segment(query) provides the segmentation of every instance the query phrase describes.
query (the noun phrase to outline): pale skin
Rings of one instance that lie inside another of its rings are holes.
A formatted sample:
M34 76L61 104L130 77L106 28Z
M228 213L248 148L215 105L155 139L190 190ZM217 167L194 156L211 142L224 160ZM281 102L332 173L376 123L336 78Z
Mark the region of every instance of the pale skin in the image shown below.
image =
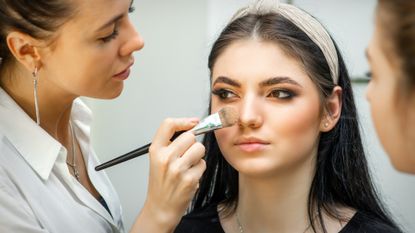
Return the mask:
M72 151L71 134L69 123L72 103L75 98L83 96L105 99L115 98L121 94L125 80L117 74L128 71L134 62L133 53L142 49L144 45L143 40L134 27L128 16L131 0L101 0L83 1L74 1L78 12L53 34L53 41L37 39L23 33L11 30L7 37L7 44L15 59L6 72L10 76L2 75L1 86L25 111L32 119L37 120L34 108L32 73L37 67L39 80L39 90L40 126L69 150ZM157 131L150 149L150 173L147 199L130 232L150 233L159 232L172 232L187 208L198 186L198 182L206 167L203 157L205 149L201 143L197 142L194 135L190 133L184 133L173 142L169 140L176 131L188 130L197 124L198 118L184 118L182 119L166 119ZM75 156L80 174L80 183L95 197L99 196L88 176L80 147L76 142L75 149ZM69 152L67 160L72 163L72 157ZM72 169L68 166L68 172L72 173Z
M254 39L237 40L229 45L216 61L212 71L212 113L225 106L235 107L239 112L239 125L216 131L215 134L220 148L227 161L239 172L239 192L237 212L244 232L253 232L272 233L277 229L280 233L310 232L307 210L308 195L314 173L318 142L320 133L331 130L338 122L341 111L341 88L336 86L323 109L317 88L298 61L286 55L280 47L272 42L266 42ZM226 233L240 233L235 214L228 216L220 215L221 224ZM338 232L346 223L324 216L328 232ZM353 216L355 210L340 207L337 209L347 217Z
M366 52L371 69L372 75L370 82L367 89L367 98L370 103L371 113L378 136L394 167L401 171L415 174L415 96L413 93L408 97L402 97L399 87L398 81L402 71L400 69L400 58L393 52L387 32L383 30L382 24L380 19L385 16L386 12L383 12L378 9L377 14L375 30L370 43Z

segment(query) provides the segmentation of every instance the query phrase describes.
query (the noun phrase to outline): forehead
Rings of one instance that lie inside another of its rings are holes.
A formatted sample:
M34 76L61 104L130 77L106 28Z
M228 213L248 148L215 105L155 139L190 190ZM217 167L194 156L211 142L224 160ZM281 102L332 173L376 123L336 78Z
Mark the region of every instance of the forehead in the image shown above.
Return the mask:
M233 78L244 79L255 77L269 78L273 76L284 76L291 77L294 79L309 79L302 65L299 61L288 54L275 42L263 41L252 39L245 40L239 40L231 43L218 57L215 63L212 71L213 77L220 75L228 76Z
M374 62L372 61L377 61L384 60L388 63L393 66L398 66L399 64L398 58L395 52L395 47L392 34L391 34L393 29L389 27L391 18L389 14L379 10L377 10L374 32L371 39L367 50L368 54L369 61Z
M69 23L74 24L82 24L84 29L96 29L104 23L109 19L116 15L123 13L127 10L130 5L132 1L130 0L73 0L74 6L75 4L76 14L73 18Z

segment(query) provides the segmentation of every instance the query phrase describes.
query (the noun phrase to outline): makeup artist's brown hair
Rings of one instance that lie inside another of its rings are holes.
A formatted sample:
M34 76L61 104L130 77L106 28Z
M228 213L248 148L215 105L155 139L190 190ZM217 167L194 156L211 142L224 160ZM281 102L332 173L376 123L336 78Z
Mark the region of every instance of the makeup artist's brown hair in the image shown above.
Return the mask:
M339 78L338 84L342 89L342 107L340 119L336 125L331 131L320 134L314 177L309 191L308 202L308 217L314 232L327 232L324 221L323 214L328 214L339 220L345 220L343 215L338 212L336 207L342 206L354 209L362 213L374 216L382 232L401 232L382 205L372 181L362 143L356 108L348 72L340 52L335 44L338 56ZM219 56L234 42L240 40L258 40L274 43L299 62L320 91L321 105L325 106L326 99L332 92L336 85L333 81L328 63L319 46L310 39L307 34L285 17L277 13L268 14L249 14L233 21L224 28L218 39L214 43L209 57L208 66L211 73ZM206 150L206 157L207 169L201 178L200 187L196 195L190 210L192 212L202 211L207 208L221 204L224 208L220 210L224 215L235 213L239 192L238 173L225 159L220 149L213 133L207 133L203 140Z
M383 41L382 48L386 54L392 54L392 56L388 56L389 62L397 67L396 68L401 72L395 75L398 75L399 84L397 93L402 93L402 97L415 96L415 1L411 0L379 0L377 9L378 15L378 23L380 23L381 31L386 39Z
M13 64L14 59L8 47L6 40L8 33L13 30L19 31L37 39L50 40L54 39L56 35L56 30L75 14L74 4L69 0L56 0L52 1L42 0L0 0L0 55L1 59L0 68L0 75L9 64Z

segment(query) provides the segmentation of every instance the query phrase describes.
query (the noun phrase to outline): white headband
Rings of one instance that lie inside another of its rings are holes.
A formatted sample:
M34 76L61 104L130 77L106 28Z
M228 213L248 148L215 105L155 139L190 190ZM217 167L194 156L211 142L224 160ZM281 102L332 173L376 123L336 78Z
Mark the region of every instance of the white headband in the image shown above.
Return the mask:
M279 3L279 0L253 0L249 6L242 8L232 17L231 22L246 15L251 14L262 15L272 13L281 15L290 21L306 33L309 38L321 49L328 64L330 69L331 76L333 80L334 84L338 84L339 74L338 56L333 42L330 36L321 23L309 14L302 10L290 4Z

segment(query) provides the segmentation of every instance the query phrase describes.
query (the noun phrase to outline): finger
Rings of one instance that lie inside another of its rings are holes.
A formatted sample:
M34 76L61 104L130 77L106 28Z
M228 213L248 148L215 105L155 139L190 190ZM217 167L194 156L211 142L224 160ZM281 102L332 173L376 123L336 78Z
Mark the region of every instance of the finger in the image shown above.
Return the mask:
M205 160L201 159L200 161L189 169L188 168L187 175L192 177L195 183L195 187L193 187L197 190L199 188L199 184L200 178L201 178L203 174L206 169L206 164Z
M196 136L192 133L188 132L184 132L177 138L166 148L170 155L175 155L176 159L180 157L188 151L196 142Z
M200 142L196 142L181 156L179 160L183 165L185 168L189 168L196 165L197 164L201 161L205 154L205 147Z
M168 145L171 143L170 140L174 133L178 131L188 130L195 126L198 122L199 120L196 118L168 118L163 121L161 125L157 131L154 138L152 142L152 145L156 147L163 147Z

